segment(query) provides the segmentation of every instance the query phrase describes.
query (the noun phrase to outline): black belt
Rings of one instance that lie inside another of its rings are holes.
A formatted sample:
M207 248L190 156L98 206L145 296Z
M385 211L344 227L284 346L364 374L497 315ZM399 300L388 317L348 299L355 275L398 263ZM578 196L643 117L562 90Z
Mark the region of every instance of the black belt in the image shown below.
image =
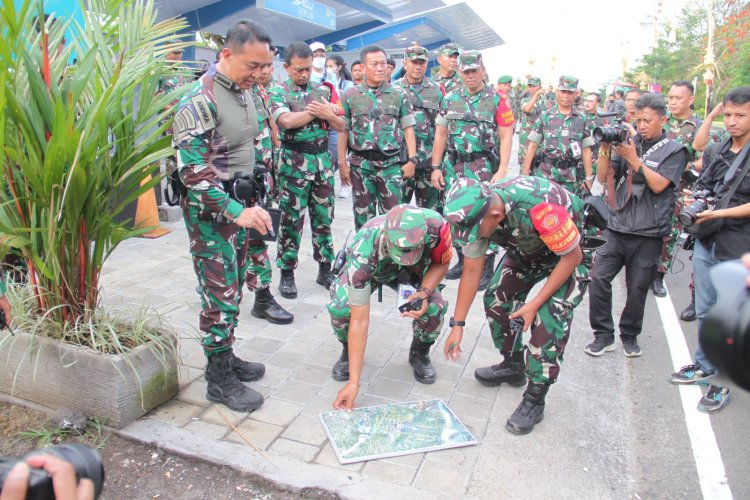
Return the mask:
M387 155L381 151L377 150L373 150L363 151L352 150L351 153L352 155L360 157L369 161L385 161L391 158L398 157L398 152L390 155Z
M566 160L551 158L545 154L543 160L545 163L549 163L559 168L575 168L580 164L579 160Z
M281 145L283 149L287 149L296 152L300 153L315 154L319 154L324 152L328 150L328 141L326 140L325 142L318 144L310 143L292 142L282 141Z
M472 162L478 159L483 158L487 158L491 156L491 153L487 151L479 151L481 152L464 153L460 153L456 152L455 155L457 161L464 162Z

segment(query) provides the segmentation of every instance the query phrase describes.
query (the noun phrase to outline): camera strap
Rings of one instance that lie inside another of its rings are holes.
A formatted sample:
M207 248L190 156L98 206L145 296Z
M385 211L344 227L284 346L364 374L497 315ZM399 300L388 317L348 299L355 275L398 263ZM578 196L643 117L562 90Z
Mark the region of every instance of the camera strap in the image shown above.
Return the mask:
M632 191L633 177L635 172L631 165L627 164L626 178L627 194L625 200L621 206L618 206L616 200L616 191L620 186L623 181L621 180L616 187L615 182L614 173L612 169L608 172L607 184L608 194L608 200L609 204L615 211L619 211L625 208L632 196ZM640 160L645 163L645 162L650 155L668 143L669 139L665 137L649 148L644 154L640 155Z
M725 185L730 179L733 179L732 183L728 190L717 203L716 208L726 208L740 184L750 169L750 158L748 158L750 151L750 143L749 141L737 155L725 175L724 180ZM739 175L735 175L744 161L745 164ZM717 156L718 159L724 151Z

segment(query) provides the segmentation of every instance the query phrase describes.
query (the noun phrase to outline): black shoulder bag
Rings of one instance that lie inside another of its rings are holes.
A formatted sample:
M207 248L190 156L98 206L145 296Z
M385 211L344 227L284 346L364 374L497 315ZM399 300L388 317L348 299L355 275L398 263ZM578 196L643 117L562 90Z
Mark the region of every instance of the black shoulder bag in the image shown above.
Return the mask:
M716 203L714 210L722 209L727 207L743 179L750 169L750 162L748 158L748 153L750 150L750 144L746 144L738 154L725 175L724 182L728 182L734 175L744 161L745 164L740 172L735 177L728 191ZM702 240L717 232L723 227L725 218L718 218L686 227L685 231L697 239ZM725 150L723 146L720 151L712 161L710 167L722 155Z

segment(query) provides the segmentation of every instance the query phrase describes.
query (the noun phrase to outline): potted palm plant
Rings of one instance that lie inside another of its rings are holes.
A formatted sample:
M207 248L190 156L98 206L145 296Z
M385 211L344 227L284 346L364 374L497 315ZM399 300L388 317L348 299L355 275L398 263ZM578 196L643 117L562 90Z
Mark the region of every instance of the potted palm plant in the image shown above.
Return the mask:
M10 237L26 264L27 284L8 289L13 305L13 328L17 335L0 334L0 391L52 408L65 407L107 420L119 428L173 396L177 390L177 339L151 316L123 318L101 308L99 280L105 260L122 241L147 230L116 220L125 207L159 183L158 162L172 153L169 139L165 134L168 104L177 94L162 95L157 91L166 71L179 71L165 64L165 54L181 42L177 33L187 27L182 20L157 21L154 0L88 0L81 3L82 21L45 15L43 1L2 0L0 59L0 145L3 151L0 193L0 233Z

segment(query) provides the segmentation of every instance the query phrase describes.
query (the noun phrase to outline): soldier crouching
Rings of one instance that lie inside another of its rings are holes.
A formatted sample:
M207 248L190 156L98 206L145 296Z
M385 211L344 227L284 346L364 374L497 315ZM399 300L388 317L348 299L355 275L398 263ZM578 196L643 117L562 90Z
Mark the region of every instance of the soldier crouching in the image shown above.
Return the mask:
M466 317L478 287L487 247L493 242L507 249L484 294L485 311L495 346L504 357L501 363L475 370L475 378L484 385L494 386L506 383L516 386L528 385L520 405L507 421L506 428L514 434L528 434L543 417L545 396L551 384L556 381L571 328L574 310L581 302L586 290L589 272L580 243L583 231L584 205L582 200L554 183L542 178L520 176L509 180L489 185L470 179L459 179L447 193L445 210L446 218L452 226L454 240L463 247L465 258L454 314L450 320L451 332L445 343L445 356L455 361L458 357ZM530 328L531 332L525 363L522 331ZM527 300L528 294L535 285L545 279L546 283L533 299Z
M334 331L343 345L341 357L333 367L332 376L335 380L349 381L338 393L334 406L340 409L351 409L359 389L369 325L370 297L375 288L385 285L389 286L404 281L416 285L416 291L408 298L408 303L418 308L402 311L402 317L412 318L414 333L409 355L415 378L419 383L432 384L438 376L430 361L429 351L440 332L448 305L437 288L446 273L452 254L450 227L440 214L432 210L416 208L403 204L393 208L385 215L374 218L364 225L346 249L346 264L331 288L331 302L327 305Z

